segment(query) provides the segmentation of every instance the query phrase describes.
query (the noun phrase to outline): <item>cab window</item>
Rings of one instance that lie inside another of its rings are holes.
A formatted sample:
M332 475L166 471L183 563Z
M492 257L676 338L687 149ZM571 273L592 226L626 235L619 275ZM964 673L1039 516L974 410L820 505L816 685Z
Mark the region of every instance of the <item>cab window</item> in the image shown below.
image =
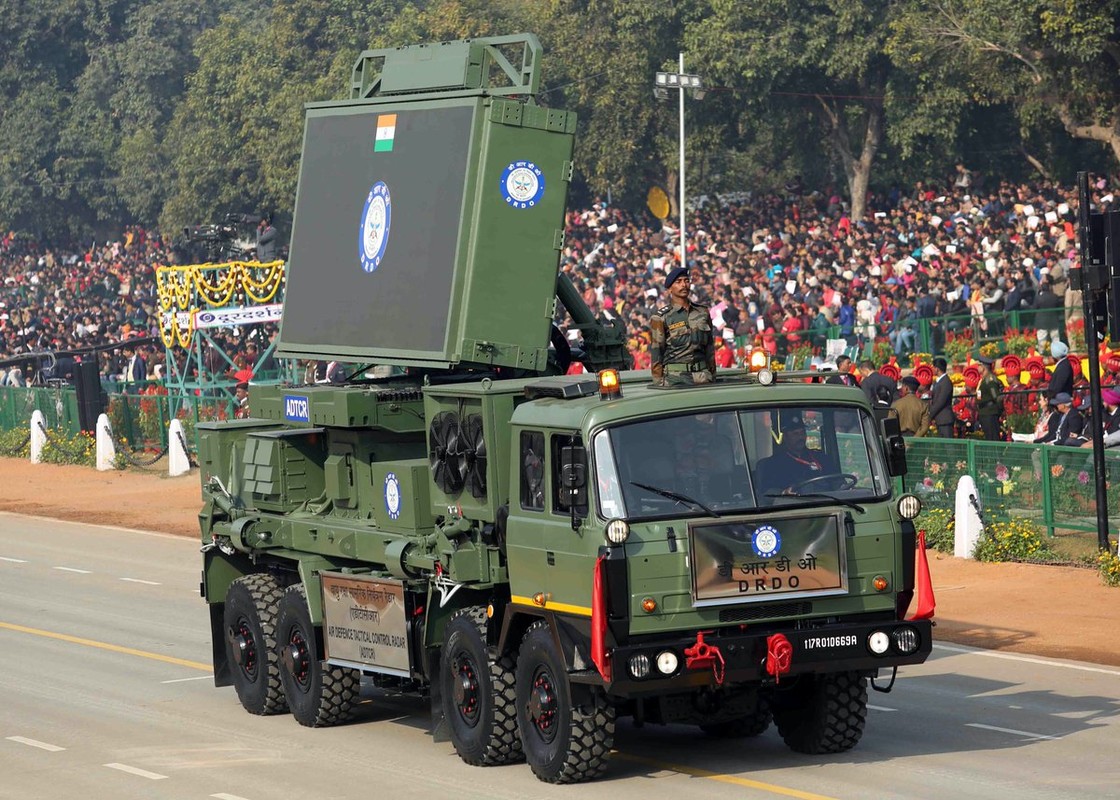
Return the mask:
M520 501L522 510L544 511L544 488L545 466L544 437L543 432L533 431L523 431L520 435Z
M554 514L567 515L573 510L568 499L573 495L571 490L565 491L565 485L562 475L562 455L565 447L581 447L581 441L578 436L570 434L554 434L551 438L552 488L552 510ZM576 499L576 514L586 514L586 492L583 486L574 492Z

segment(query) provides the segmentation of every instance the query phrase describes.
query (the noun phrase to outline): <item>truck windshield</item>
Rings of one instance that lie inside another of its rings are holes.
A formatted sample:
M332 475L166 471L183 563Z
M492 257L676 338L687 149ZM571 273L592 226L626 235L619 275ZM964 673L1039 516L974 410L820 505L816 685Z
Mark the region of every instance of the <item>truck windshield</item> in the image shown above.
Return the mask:
M891 487L872 416L858 407L830 406L782 406L759 410L731 410L688 414L625 424L599 432L593 439L599 510L604 518L642 519L747 512L771 506L809 505L836 501L847 504L890 496Z

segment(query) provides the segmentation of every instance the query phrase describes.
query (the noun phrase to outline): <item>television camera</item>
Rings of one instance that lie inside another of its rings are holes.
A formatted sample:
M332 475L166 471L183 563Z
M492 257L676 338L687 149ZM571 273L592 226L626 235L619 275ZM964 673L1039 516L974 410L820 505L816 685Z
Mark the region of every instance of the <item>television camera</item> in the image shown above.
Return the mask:
M184 227L182 237L174 243L173 249L180 264L241 260L252 255L255 247L255 227L263 217L259 215L242 213L228 213L219 223L203 224Z

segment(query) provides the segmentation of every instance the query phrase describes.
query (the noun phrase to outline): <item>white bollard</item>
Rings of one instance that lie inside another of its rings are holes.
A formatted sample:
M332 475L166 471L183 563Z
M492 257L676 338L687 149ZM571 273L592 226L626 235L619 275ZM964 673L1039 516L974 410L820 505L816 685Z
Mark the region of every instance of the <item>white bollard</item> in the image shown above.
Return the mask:
M964 474L959 480L955 495L954 556L964 558L972 558L974 549L983 531L983 524L975 504L979 503L977 487L972 477Z
M45 419L43 413L37 409L32 414L30 425L30 457L31 463L36 464L42 463L42 452L46 444Z
M185 444L185 438L181 421L174 418L170 423L168 435L169 439L168 459L170 476L174 477L186 474L190 471L190 460Z
M100 471L111 470L115 468L115 446L112 439L111 428L107 414L101 413L98 418L96 425L96 469Z

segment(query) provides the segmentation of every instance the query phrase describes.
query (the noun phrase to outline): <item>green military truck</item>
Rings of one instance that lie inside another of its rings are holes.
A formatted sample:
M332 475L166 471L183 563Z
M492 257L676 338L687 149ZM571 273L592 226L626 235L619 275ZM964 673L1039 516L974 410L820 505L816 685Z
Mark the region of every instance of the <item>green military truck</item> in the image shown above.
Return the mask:
M541 780L562 784L595 778L605 771L618 715L643 723L692 723L711 736L748 737L774 724L791 749L812 754L844 751L858 743L865 724L868 684L888 691L899 665L922 663L931 651L931 621L905 619L914 587L916 497L895 495L892 478L904 470L902 439L878 423L860 391L762 370L721 373L709 386L656 388L647 372L627 371L623 331L598 324L558 267L575 127L574 115L538 104L540 47L534 36L524 35L365 52L355 66L349 100L308 106L279 351L289 357L394 365L393 377L370 379L363 370L342 385L253 386L250 419L200 425L202 596L210 608L216 685L232 685L251 714L291 713L303 726L328 726L349 718L362 683L430 696L435 736L450 739L463 761L481 766L525 760ZM558 297L583 337L574 353L552 322ZM573 357L592 371L565 375Z

